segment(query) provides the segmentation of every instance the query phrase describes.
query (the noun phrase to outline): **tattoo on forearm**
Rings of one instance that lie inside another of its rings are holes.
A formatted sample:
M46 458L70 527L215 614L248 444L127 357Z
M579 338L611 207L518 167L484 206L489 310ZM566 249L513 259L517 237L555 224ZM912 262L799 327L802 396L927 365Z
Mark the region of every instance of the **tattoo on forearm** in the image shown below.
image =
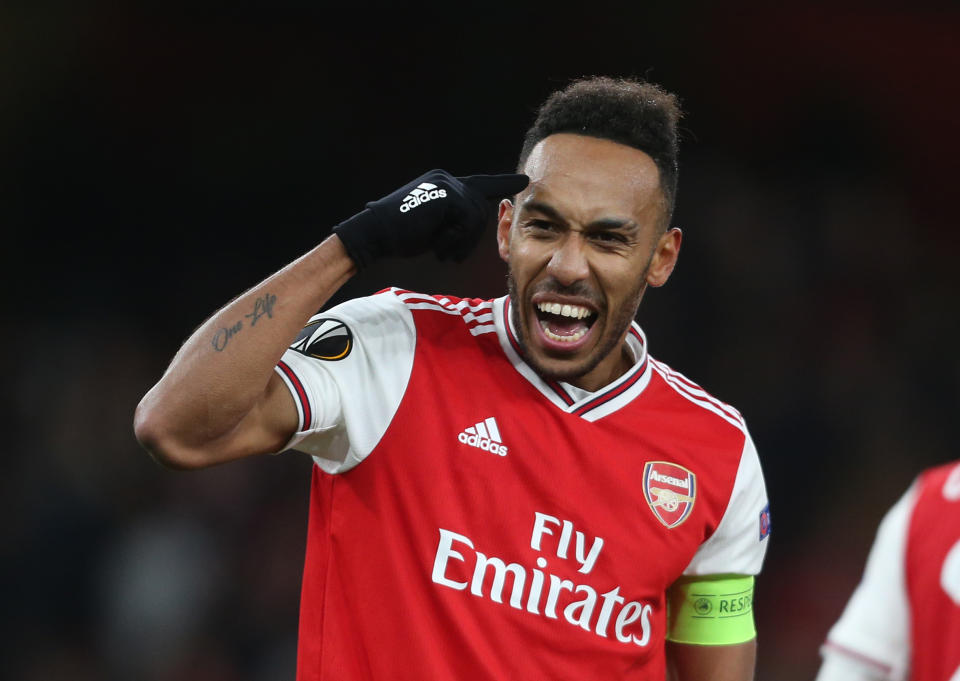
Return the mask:
M274 305L276 301L276 296L267 292L263 297L255 300L254 311L244 316L251 319L250 326L254 326L261 317L266 316L271 319Z
M233 336L241 331L242 327L242 319L230 327L222 327L216 332L212 340L212 344L215 350L219 352L224 350L230 340Z
M249 326L253 326L263 317L272 318L272 313L277 299L276 295L267 293L263 296L255 300L253 312L246 314L244 318L251 319ZM229 327L222 327L216 331L211 341L211 343L215 351L220 352L225 349L230 339L237 334L243 329L243 320L241 319Z

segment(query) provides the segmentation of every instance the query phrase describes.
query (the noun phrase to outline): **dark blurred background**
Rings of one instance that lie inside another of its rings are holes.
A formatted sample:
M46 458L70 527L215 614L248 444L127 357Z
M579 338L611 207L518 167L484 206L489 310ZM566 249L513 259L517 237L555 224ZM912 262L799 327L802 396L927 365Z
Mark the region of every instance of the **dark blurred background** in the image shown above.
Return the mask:
M669 285L648 295L639 313L654 354L743 411L762 455L772 504L774 534L757 593L760 681L810 680L818 665L818 647L857 581L878 521L920 469L958 457L957 248L955 210L960 107L960 11L943 4L888 11L870 3L777 3L774 9L734 3L414 4L354 3L351 7L280 0L178 11L167 3L3 3L0 7L0 212L5 300L0 358L6 455L0 478L3 677L14 680L256 681L292 678L310 463L297 455L263 458L192 474L165 472L137 447L130 427L135 406L188 334L214 309L320 241L337 221L431 167L462 174L509 171L539 101L575 76L598 74L645 76L682 95L686 111L676 223L686 231L681 261ZM334 302L393 284L422 291L493 297L505 289L491 231L483 247L462 267L426 260L387 264L354 279Z

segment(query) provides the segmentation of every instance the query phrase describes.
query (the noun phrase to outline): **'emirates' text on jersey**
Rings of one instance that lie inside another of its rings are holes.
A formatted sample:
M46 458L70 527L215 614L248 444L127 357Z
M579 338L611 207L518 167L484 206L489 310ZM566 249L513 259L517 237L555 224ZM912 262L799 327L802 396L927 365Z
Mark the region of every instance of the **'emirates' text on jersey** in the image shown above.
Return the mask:
M627 337L636 362L632 369L602 390L590 394L567 384L542 380L522 361L509 319L509 298L487 301L429 296L393 289L319 313L277 366L300 410L301 427L287 447L313 454L315 463L301 609L298 679L651 679L664 679L665 591L682 574L758 573L766 546L760 518L767 501L757 454L739 413L647 354L642 331L634 324Z

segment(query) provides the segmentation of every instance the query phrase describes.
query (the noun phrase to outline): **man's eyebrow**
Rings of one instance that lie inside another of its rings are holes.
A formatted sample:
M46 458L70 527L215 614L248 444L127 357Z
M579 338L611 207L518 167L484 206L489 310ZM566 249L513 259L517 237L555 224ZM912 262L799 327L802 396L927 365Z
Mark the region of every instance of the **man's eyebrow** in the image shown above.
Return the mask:
M558 210L549 204L533 198L529 198L521 203L521 208L526 211L539 213L557 222L565 223L566 221Z
M591 231L614 231L619 230L629 232L635 231L640 227L635 220L627 218L618 218L610 217L608 218L602 218L591 222L585 227Z
M591 231L619 230L632 231L638 229L638 223L630 218L607 217L595 220L586 225L587 229ZM556 222L563 224L568 222L558 210L549 204L537 199L529 198L520 205L524 211L539 213Z

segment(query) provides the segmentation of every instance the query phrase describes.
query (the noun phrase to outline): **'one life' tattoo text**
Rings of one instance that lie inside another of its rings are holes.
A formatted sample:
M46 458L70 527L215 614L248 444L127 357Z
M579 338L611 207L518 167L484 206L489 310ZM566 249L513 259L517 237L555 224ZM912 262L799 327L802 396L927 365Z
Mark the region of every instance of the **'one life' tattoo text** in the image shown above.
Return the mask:
M277 299L276 295L265 293L263 297L257 298L254 302L254 307L252 312L245 315L245 319L250 319L249 325L252 327L263 317L272 318L273 309ZM237 321L232 326L219 328L212 338L211 343L215 351L220 352L224 350L232 337L239 333L244 327L244 323L242 319Z

